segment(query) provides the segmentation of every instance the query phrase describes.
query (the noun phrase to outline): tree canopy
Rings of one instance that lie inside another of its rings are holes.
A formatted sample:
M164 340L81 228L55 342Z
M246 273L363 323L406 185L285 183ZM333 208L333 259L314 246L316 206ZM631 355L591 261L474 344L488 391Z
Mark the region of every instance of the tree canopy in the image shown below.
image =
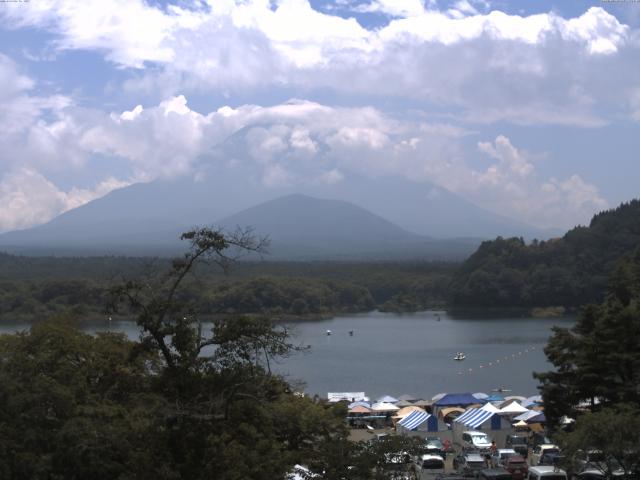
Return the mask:
M544 352L554 367L552 371L534 374L539 380L545 407L545 415L551 429L558 432L558 440L565 449L570 468L574 468L577 455L595 449L604 456L603 463L591 466L600 469L610 479L615 469L622 468L626 476L639 470L640 446L640 248L633 256L623 258L611 276L608 292L602 304L590 304L583 309L575 325L569 329L556 327ZM560 431L563 415L576 420L573 431L564 434Z
M633 200L614 209L595 215L588 226L579 226L569 231L561 238L544 241L535 240L528 244L521 238L498 238L492 241L483 242L476 252L460 266L450 286L451 302L455 306L528 307L563 306L574 307L603 299L606 291L607 279L621 257L631 254L640 242L640 200Z
M284 327L276 325L266 316L223 315L216 318L211 331L204 333L192 298L182 292L186 280L202 262L209 259L225 269L232 260L229 249L259 250L263 244L250 235L230 236L206 228L183 235L190 244L189 252L173 262L164 276L126 281L112 288L112 306L134 315L141 330L140 341L130 341L123 334L103 333L92 335L81 332L73 315L54 318L36 324L28 331L0 337L0 477L21 480L145 479L176 480L220 479L224 480L283 479L295 464L303 462L323 478L388 478L386 453L415 448L408 438L372 444L354 444L347 439L345 404L334 405L302 395L270 369L272 360L297 352Z

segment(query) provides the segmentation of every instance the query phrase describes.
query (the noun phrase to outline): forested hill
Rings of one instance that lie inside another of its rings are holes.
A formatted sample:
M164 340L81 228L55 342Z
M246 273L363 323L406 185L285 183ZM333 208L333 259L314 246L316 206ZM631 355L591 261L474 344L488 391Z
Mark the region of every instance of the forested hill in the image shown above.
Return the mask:
M477 251L463 263L454 276L451 286L451 303L455 306L535 307L556 306L572 307L602 300L606 287L608 275L622 256L633 253L640 245L640 200L635 199L614 209L602 212L594 216L588 227L579 226L569 231L561 238L544 241L536 241L526 244L522 238L504 238L483 242Z

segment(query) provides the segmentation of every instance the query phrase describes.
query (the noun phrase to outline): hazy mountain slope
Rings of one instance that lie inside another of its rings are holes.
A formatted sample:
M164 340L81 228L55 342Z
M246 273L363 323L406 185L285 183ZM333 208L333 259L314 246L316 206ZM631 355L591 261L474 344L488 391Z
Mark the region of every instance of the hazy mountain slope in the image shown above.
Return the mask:
M242 211L216 223L227 229L250 225L259 233L270 237L271 243L269 250L273 258L338 258L342 256L365 258L402 258L419 257L455 259L464 258L478 245L479 241L450 240L446 241L435 240L409 232L377 215L351 203L339 200L320 199L298 194L292 194L269 201Z
M292 244L299 243L321 245L336 241L351 244L355 242L375 245L385 242L422 240L420 236L404 230L381 217L351 203L339 200L326 200L299 194L292 194L269 201L242 211L216 222L226 227L250 225L258 232L262 232L277 240Z
M314 196L350 202L369 211L370 215L381 217L406 231L435 238L460 237L489 238L514 235L548 237L544 232L480 209L445 189L426 184L416 184L400 178L377 179L354 177L332 185L319 185L267 187L257 179L247 176L248 172L242 171L234 174L209 172L203 182L186 179L132 185L63 214L44 225L21 231L9 232L0 236L0 246L10 252L71 254L76 253L128 253L141 254L169 250L174 251L179 245L177 237L180 232L194 225L213 224L260 203L302 191ZM260 215L233 220L238 224L250 225L259 230ZM305 223L301 235L313 230L315 236L320 236L325 232L311 229L311 225ZM336 221L345 213L338 208ZM362 242L372 233L359 235ZM334 233L347 234L340 227ZM292 231L287 240L296 240ZM317 214L311 214L308 221L313 221Z

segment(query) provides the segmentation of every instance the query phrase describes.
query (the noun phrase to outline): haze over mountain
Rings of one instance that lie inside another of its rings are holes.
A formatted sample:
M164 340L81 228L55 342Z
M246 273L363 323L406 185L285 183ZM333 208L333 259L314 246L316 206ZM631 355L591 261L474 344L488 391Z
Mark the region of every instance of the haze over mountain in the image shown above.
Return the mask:
M6 251L30 254L173 253L182 248L178 240L179 233L197 225L252 226L258 235L269 235L272 239L272 253L279 257L373 254L453 256L457 258L468 255L482 238L493 238L498 235L546 238L549 233L483 210L442 188L431 185L417 184L398 178L372 179L354 178L347 184L305 186L305 191L324 200L295 194L295 187L270 188L246 180L244 184L224 173L209 176L204 180L159 181L126 187L59 216L46 224L26 230L10 232L0 236L0 246ZM439 241L435 239L469 237L475 240Z

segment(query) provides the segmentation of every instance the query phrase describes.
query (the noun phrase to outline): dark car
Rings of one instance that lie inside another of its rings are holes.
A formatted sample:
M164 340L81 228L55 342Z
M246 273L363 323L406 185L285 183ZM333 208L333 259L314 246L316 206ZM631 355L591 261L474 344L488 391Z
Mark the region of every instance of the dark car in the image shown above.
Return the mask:
M524 457L517 455L518 456L513 456L507 459L503 466L508 471L511 473L513 480L522 480L526 478L528 471L528 466Z
M484 457L477 453L458 454L453 460L453 466L456 471L466 477L473 477L477 476L479 472L487 466Z
M492 469L484 469L479 472L479 478L483 480L512 480L512 476L510 472L503 468L494 468Z
M434 480L468 480L467 478L459 474L455 473L451 473L447 474L441 474L436 476Z
M564 458L558 449L550 449L544 451L540 457L538 465L556 466L560 465Z
M516 435L507 435L505 443L505 448L510 448L514 450L519 454L525 458L527 457L528 453L528 438L524 436Z
M552 444L553 442L545 435L540 433L536 433L531 437L531 441L530 443L532 448L535 448L540 445L548 444Z

